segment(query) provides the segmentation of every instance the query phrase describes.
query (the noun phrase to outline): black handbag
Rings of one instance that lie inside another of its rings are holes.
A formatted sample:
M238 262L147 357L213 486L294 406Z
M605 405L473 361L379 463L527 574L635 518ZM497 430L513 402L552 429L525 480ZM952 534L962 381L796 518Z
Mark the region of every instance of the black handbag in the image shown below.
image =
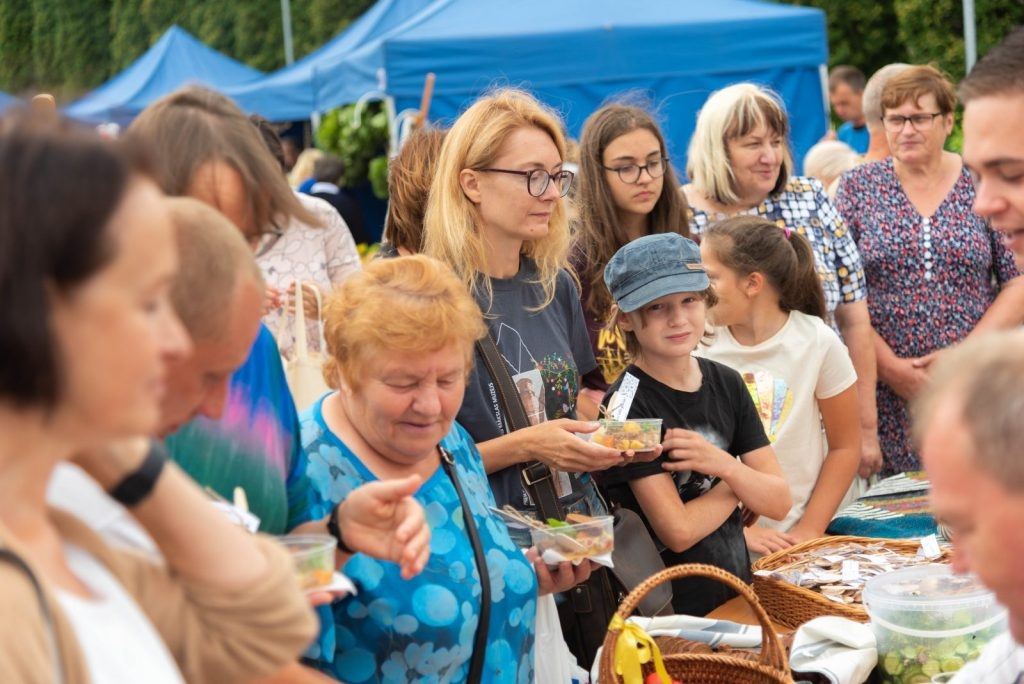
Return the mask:
M564 594L565 598L558 606L563 637L580 665L589 670L597 651L603 644L608 626L621 600L642 581L666 567L644 523L634 512L620 508L613 513L615 546L612 555L614 570L599 568L591 573L590 578ZM513 381L492 338L488 335L477 342L477 350L495 385L496 393L510 431L521 429L530 425ZM565 516L554 487L552 470L539 460L521 465L520 474L524 486L534 502L540 518L564 520ZM672 591L670 583L662 583L649 593L636 613L649 616L671 612Z

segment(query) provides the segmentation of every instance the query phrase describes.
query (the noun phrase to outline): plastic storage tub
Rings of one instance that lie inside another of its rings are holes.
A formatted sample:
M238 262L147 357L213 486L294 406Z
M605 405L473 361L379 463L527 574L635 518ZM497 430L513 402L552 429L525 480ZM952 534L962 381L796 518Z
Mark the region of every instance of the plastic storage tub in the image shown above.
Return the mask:
M947 565L927 565L895 571L868 580L863 593L864 603L877 640L880 681L884 684L912 684L944 681L967 662L978 657L983 646L994 637L1006 630L1006 610L996 602L994 595L970 575L955 575Z

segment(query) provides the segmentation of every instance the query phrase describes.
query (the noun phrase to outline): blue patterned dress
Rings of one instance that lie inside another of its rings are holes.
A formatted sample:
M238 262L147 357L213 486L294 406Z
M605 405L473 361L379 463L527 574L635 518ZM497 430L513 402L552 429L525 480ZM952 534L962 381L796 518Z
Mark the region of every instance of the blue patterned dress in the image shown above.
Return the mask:
M872 326L899 358L915 358L952 345L970 333L994 299L1001 284L1018 275L1011 253L999 238L972 210L975 193L968 171L963 169L957 182L932 216L923 218L913 206L899 182L891 159L856 167L843 176L836 200L862 255L870 294L868 302ZM878 433L884 460L881 477L921 469L921 462L911 443L907 404L884 383L877 383Z
M398 566L356 553L342 569L357 585L359 592L321 609L321 638L307 655L321 671L350 684L377 682L396 684L408 682L455 683L466 682L478 618L481 588L473 551L464 525L458 495L443 468L439 467L414 496L425 508L431 531L431 555L423 573L410 580L401 579ZM536 574L520 549L511 541L505 524L488 509L495 504L478 451L466 432L456 423L441 443L455 459L457 474L473 513L485 551L491 586L492 604L483 682L528 683L533 681L533 652L537 590ZM295 502L292 525L326 516L333 506L361 484L377 479L326 425L321 413L322 399L301 415L301 464L311 485L303 501Z

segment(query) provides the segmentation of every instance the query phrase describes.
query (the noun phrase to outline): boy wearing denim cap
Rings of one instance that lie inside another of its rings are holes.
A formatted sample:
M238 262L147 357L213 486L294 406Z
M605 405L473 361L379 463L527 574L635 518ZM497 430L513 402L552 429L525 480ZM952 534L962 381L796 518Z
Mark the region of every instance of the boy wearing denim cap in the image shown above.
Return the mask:
M613 255L605 270L605 281L617 306L612 323L622 330L632 362L605 395L603 403L613 419L662 418L665 431L662 454L651 462L630 464L604 472L602 479L610 500L641 515L662 546L665 565L696 562L716 565L749 583L753 579L742 526L762 515L779 520L789 512L790 493L750 395L740 375L728 367L692 354L705 332L706 309L716 301L696 243L675 233L649 235L628 243ZM736 595L732 590L714 580L690 578L673 582L673 609L678 614L704 615Z

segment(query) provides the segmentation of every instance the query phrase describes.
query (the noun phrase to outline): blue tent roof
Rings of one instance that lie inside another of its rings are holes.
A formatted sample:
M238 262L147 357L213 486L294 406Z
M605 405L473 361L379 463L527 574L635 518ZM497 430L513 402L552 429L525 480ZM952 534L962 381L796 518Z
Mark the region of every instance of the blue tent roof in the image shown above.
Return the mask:
M367 41L388 32L430 4L433 0L380 0L361 16L345 31L302 59L259 80L239 86L222 89L248 112L256 112L273 121L303 120L316 110L314 100L315 91L314 76L318 66L332 64L347 57ZM368 79L373 87L376 83L376 77L371 74Z
M417 107L427 71L437 75L430 118L451 119L493 84L521 85L561 111L572 135L578 135L584 119L608 97L629 90L641 90L656 104L676 165L681 168L697 112L711 91L745 79L767 85L781 94L791 115L793 146L798 158L826 131L826 113L821 70L827 59L825 16L821 10L750 0L647 0L641 7L619 0L524 0L492 4L475 0L436 0L429 8L334 64L316 66L316 110L357 100L361 94L376 87L376 74L382 67L386 72L386 91L395 98L397 110Z
M12 106L24 103L18 98L10 95L0 90L0 112L1 112Z
M172 26L149 50L124 70L89 94L68 106L65 111L69 116L92 121L113 121L125 125L150 103L184 85L194 83L220 89L237 84L252 81L262 76L262 72L247 66L210 48L178 26Z

